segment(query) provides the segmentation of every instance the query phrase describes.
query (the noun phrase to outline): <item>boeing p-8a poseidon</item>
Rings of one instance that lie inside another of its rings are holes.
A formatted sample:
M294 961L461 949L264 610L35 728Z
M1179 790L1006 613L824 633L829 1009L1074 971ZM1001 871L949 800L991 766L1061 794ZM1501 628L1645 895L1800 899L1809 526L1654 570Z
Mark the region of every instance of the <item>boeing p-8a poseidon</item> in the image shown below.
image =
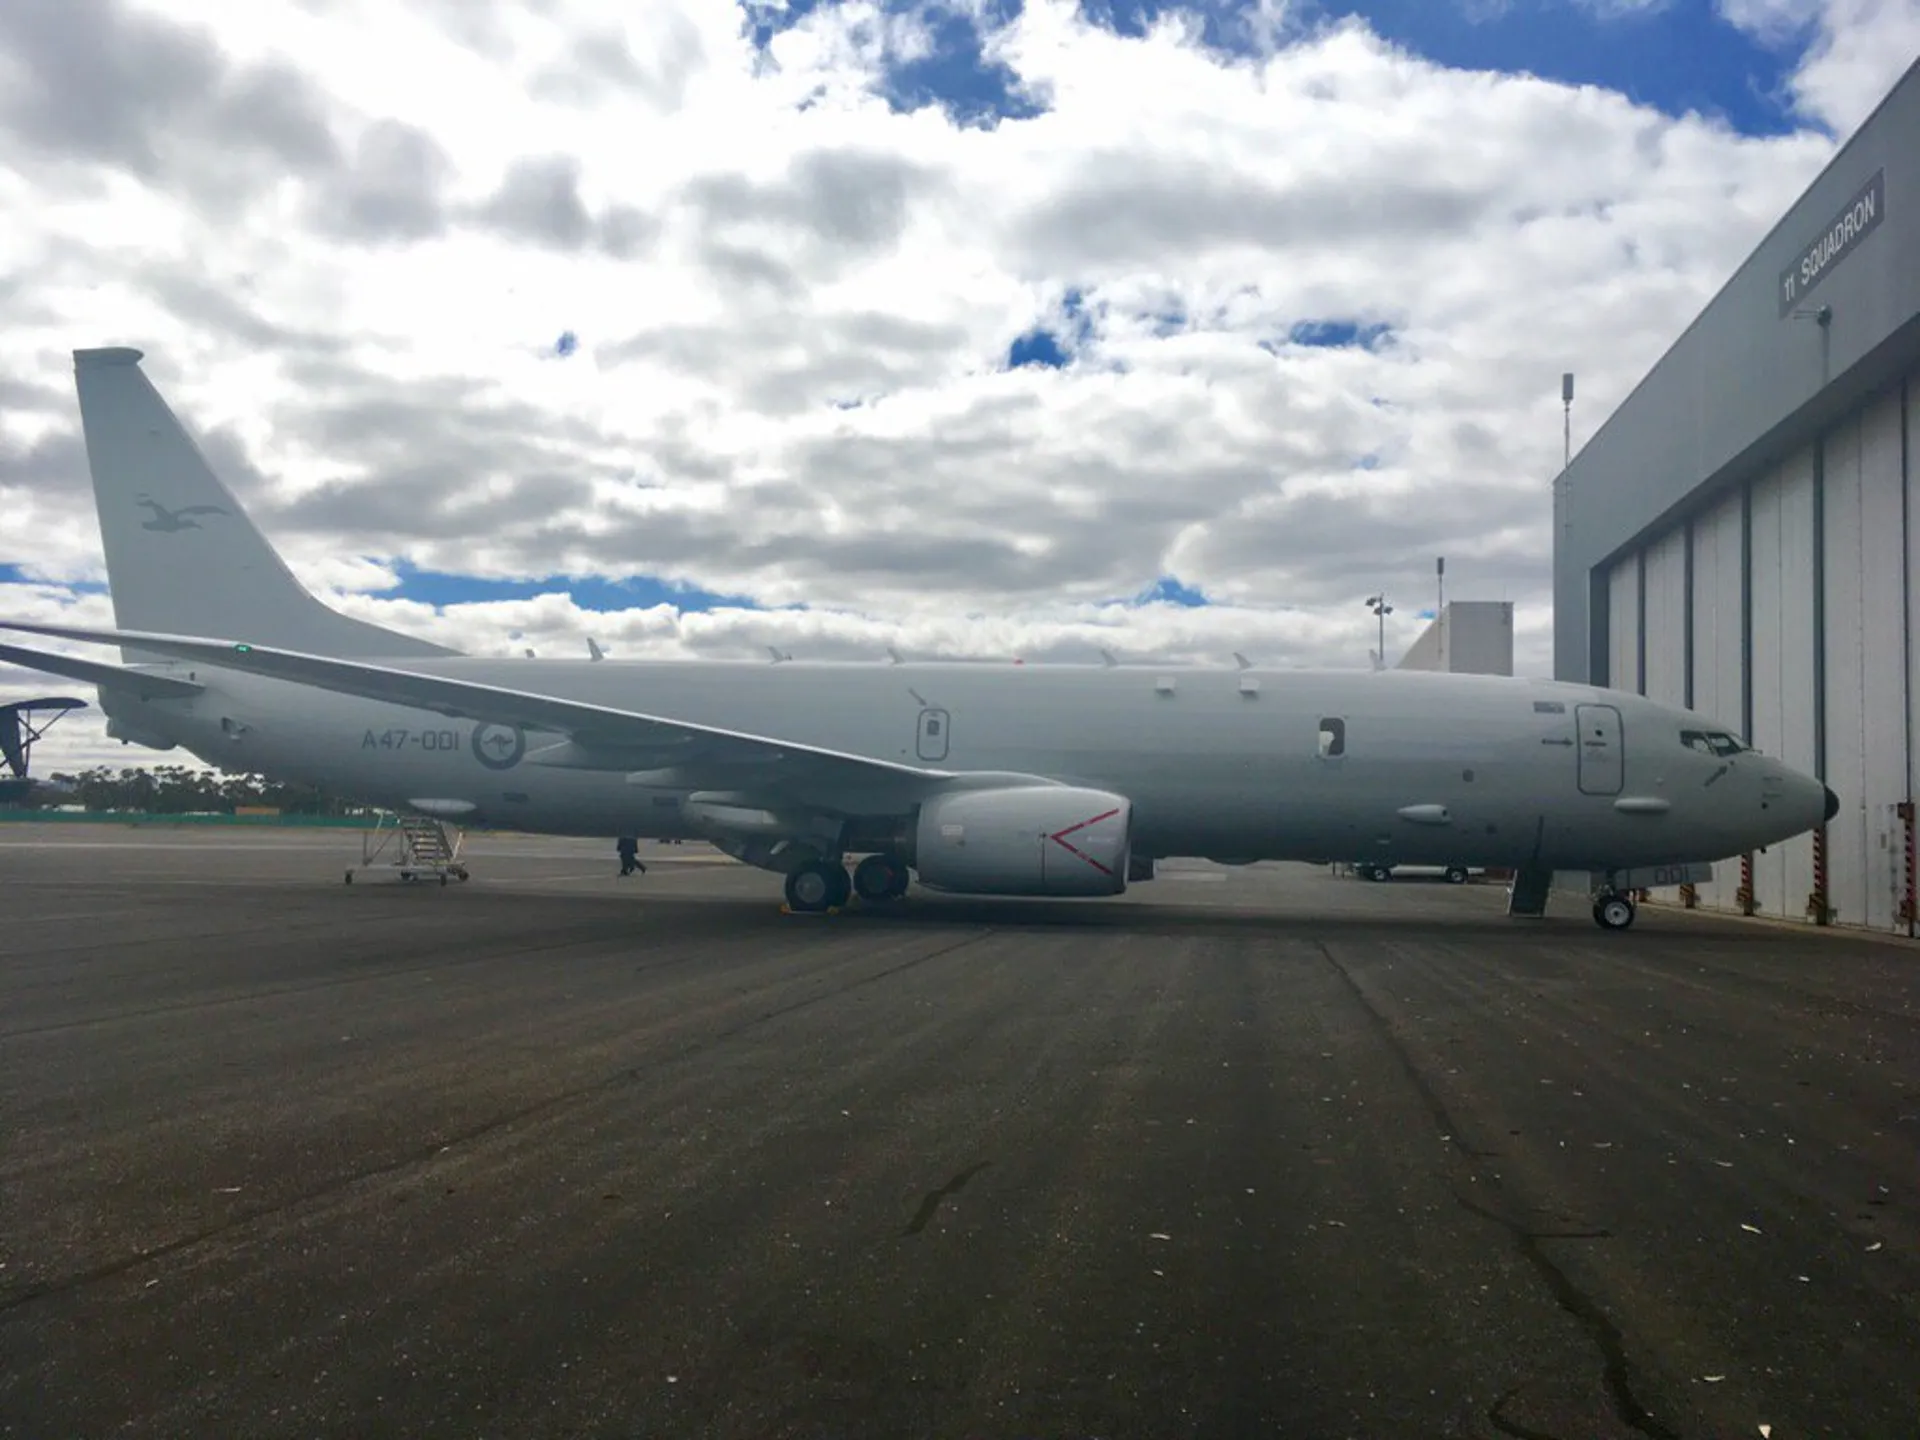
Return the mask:
M1838 805L1822 784L1748 748L1703 717L1591 686L1467 675L962 664L820 664L476 658L337 614L303 589L216 476L126 347L75 351L79 404L118 629L16 624L6 628L122 647L120 665L0 644L0 658L95 684L113 736L157 748L181 746L218 767L313 783L381 806L536 833L706 839L740 861L784 875L788 903L801 910L899 897L913 876L935 890L986 895L1110 897L1151 873L1157 857L1192 856L1231 862L1310 858L1514 867L1513 910L1540 914L1553 870L1601 874L1594 916L1609 929L1632 923L1631 889L1648 868L1709 861L1774 844L1820 824Z

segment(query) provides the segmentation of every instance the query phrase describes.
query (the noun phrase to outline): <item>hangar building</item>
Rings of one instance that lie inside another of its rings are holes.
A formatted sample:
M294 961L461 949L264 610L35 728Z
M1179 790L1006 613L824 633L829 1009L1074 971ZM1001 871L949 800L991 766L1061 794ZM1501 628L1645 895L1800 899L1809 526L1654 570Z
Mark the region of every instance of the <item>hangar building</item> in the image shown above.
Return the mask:
M1395 668L1403 669L1508 676L1513 676L1513 606L1511 601L1455 601L1446 603L1428 628L1419 636Z
M1708 906L1911 934L1914 921L1915 696L1920 690L1920 315L1920 63L1916 63L1563 473L1555 488L1555 674L1692 706L1764 750L1826 780L1843 807L1822 833L1716 866L1714 881L1678 898Z

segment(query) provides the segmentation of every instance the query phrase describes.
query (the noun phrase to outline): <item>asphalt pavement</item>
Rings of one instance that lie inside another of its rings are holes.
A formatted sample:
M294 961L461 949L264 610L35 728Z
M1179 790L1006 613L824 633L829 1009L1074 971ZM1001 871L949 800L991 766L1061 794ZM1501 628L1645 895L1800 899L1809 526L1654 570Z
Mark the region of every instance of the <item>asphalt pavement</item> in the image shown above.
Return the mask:
M1309 867L1179 865L1114 902L988 902L915 893L895 909L783 915L777 881L690 847L643 847L649 873L621 880L611 843L475 838L467 884L340 883L360 841L331 832L11 825L0 829L0 1434L11 1436L1398 1437L1920 1436L1920 947L1649 909L1629 933L1601 933L1575 896L1537 922L1508 921L1495 886L1346 880Z

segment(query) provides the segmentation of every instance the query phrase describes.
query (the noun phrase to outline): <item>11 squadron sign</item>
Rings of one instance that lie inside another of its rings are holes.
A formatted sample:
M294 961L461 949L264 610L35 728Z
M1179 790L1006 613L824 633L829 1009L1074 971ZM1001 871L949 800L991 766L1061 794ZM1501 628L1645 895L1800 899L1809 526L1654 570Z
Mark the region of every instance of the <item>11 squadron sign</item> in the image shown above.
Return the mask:
M1881 222L1885 211L1884 171L1877 171L1863 188L1821 233L1781 274L1779 289L1780 317L1786 317L1852 249Z

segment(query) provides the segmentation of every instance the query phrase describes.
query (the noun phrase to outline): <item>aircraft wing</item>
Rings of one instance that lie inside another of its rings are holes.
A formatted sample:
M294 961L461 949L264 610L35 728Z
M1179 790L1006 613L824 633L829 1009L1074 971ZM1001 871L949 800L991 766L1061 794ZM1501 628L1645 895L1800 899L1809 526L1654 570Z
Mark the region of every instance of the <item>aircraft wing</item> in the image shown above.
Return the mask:
M0 643L0 660L33 670L123 690L147 699L183 698L200 693L204 687L188 681L122 666ZM8 626L7 628L31 628L40 633L79 639L90 638L87 634L63 631L55 627Z
M317 656L228 640L2 621L0 628L121 646L462 718L561 732L586 754L605 753L608 768L647 768L622 764L622 752L648 751L656 756L684 754L688 762L739 763L763 769L773 761L782 781L805 779L837 788L908 784L911 789L943 788L950 783L980 783L988 777L967 776L661 716L360 661ZM996 783L1055 784L1037 776L997 776Z

